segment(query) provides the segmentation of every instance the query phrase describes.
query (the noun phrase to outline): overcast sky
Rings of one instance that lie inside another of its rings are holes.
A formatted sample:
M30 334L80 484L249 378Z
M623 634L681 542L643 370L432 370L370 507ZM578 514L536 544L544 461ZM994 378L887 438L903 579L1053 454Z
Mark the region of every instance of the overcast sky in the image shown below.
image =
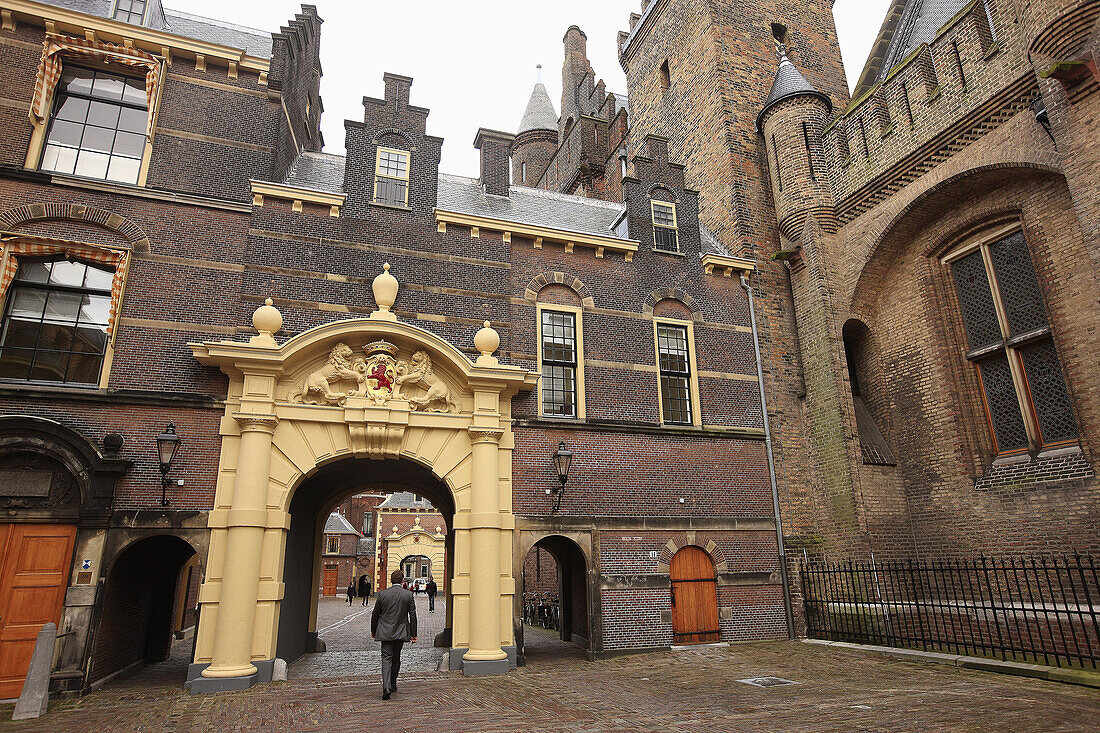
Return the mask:
M413 77L412 104L429 108L428 133L444 137L442 171L476 177L479 159L472 145L478 126L514 132L521 117L536 77L536 64L543 64L543 80L557 109L561 92L562 36L571 23L579 26L588 36L588 55L598 78L604 78L609 91L626 93L625 77L617 61L615 42L617 32L627 28L629 13L639 11L639 0L563 0L535 3L524 0L482 0L460 3L437 0L407 0L393 3L374 0L314 0L322 19L322 127L326 152L343 153L345 118L362 120L362 96L382 97L382 73L388 71ZM857 79L890 0L836 0L834 8L840 42L850 87ZM271 31L285 23L300 6L285 0L166 0L167 7Z

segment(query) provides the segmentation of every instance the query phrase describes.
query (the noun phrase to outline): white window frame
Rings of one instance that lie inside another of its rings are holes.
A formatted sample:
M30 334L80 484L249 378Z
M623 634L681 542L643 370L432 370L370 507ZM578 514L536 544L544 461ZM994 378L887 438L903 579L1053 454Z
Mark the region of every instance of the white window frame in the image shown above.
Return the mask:
M382 206L401 206L408 207L411 167L411 151L379 146L376 152L376 162L374 174L374 188L372 202ZM380 179L405 182L404 202L398 205L388 201L378 200L378 183ZM381 172L381 160L383 153L390 153L405 156L405 173L404 177L388 175Z
M681 249L680 244L678 228L677 207L675 202L662 201L655 199L651 199L651 222L653 229L653 246L656 251L668 253L680 253ZM675 239L676 247L672 249L660 246L657 241L657 233L658 229L672 232ZM672 221L673 223L671 227L663 224L658 224L656 220L656 211L658 206L671 208Z
M536 309L537 357L537 368L540 376L538 386L538 408L540 416L548 419L565 420L586 420L584 377L583 318L583 312L580 307L539 302ZM543 372L543 355L542 328L544 311L571 313L574 317L576 361L575 381L575 416L548 415L543 412L543 382L541 376Z
M689 427L702 427L699 392L696 344L694 334L693 322L688 320L662 317L653 317L653 339L659 403L659 410L662 425ZM664 397L661 385L660 352L658 337L658 325L669 325L684 328L687 336L689 377L689 393L691 402L691 423L671 422L667 421L664 412Z

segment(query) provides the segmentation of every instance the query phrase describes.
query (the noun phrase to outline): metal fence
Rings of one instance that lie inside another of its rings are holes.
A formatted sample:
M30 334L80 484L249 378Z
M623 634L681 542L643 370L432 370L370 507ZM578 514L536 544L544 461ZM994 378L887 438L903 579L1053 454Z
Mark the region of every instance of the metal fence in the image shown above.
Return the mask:
M810 563L800 568L808 637L981 656L1059 666L1097 667L1100 660L1100 569L1094 557L1077 554L1071 556L1015 557L935 561Z

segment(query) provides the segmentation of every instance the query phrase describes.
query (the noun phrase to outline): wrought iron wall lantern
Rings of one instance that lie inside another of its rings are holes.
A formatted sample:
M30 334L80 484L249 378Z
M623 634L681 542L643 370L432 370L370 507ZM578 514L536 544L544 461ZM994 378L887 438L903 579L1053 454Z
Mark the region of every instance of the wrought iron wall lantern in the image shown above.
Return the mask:
M548 488L546 492L548 496L554 495L554 505L552 509L552 513L556 513L560 508L561 499L564 493L564 487L568 480L573 453L567 449L563 441L560 441L556 452L552 454L552 462L557 474L560 485L552 489Z
M170 503L166 495L166 490L170 482L168 475L182 441L176 434L174 424L169 423L164 432L156 437L160 470L162 475L162 492L161 505L166 506Z

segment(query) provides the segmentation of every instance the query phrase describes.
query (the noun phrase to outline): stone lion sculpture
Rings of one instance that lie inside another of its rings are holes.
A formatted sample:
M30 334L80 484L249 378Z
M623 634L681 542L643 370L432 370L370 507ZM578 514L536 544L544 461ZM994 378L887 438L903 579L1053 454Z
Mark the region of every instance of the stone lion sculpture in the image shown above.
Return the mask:
M450 389L444 381L434 374L430 357L426 351L420 350L413 354L407 366L403 362L396 382L399 387L406 384L419 385L426 388L427 392L424 396L417 398L409 398L409 402L414 408L440 412L453 412L457 410L457 406L450 394Z
M343 404L349 393L344 393L333 390L332 385L345 380L362 384L366 378L365 369L360 368L362 363L352 361L353 350L344 343L338 343L333 348L325 365L308 375L303 386L297 389L290 397L293 402L312 404Z

